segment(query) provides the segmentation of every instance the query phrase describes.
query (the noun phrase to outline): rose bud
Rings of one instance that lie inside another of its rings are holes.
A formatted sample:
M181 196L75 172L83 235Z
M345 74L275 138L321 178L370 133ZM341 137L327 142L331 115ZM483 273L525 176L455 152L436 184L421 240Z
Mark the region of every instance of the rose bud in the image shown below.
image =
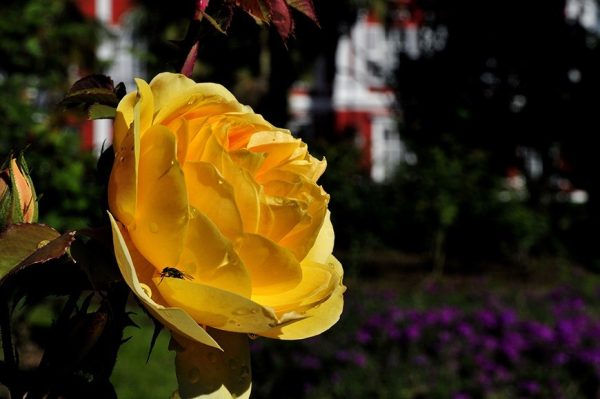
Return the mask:
M0 171L0 230L10 224L21 223L32 223L37 221L37 200L34 187L30 177L26 162L22 154L17 158L11 156L4 165Z

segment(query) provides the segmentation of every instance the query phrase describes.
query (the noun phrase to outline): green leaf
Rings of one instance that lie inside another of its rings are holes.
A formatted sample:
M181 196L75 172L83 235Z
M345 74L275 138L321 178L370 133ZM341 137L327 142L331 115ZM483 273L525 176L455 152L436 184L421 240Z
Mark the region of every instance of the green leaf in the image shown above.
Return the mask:
M16 266L32 254L37 251L39 246L45 242L53 240L61 236L57 231L48 226L40 224L16 224L8 226L0 235L0 276L4 275L11 269Z
M24 268L37 263L42 263L59 258L66 254L71 245L75 239L76 230L64 234L51 241L42 242L38 245L38 249L18 264L17 269Z
M200 10L201 13L203 17L204 18L216 29L221 33L224 34L226 34L225 30L222 28L218 22L204 11L202 10Z
M74 107L81 106L88 107L93 104L101 104L116 108L120 100L120 96L122 93L122 87L120 84L115 88L113 81L110 77L103 75L89 75L75 82L64 98L60 102L63 106L70 107Z
M103 119L114 119L116 116L116 108L111 106L96 103L91 105L88 111L88 118L92 120Z

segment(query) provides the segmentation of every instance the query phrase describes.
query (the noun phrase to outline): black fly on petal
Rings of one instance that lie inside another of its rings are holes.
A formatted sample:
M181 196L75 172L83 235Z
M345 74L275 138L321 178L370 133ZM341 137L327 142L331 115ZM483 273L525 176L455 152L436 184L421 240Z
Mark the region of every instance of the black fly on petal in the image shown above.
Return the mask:
M181 271L176 268L172 267L165 267L160 274L161 278L160 283L159 281L159 285L165 277L181 279L193 280L193 276L192 276L187 273Z

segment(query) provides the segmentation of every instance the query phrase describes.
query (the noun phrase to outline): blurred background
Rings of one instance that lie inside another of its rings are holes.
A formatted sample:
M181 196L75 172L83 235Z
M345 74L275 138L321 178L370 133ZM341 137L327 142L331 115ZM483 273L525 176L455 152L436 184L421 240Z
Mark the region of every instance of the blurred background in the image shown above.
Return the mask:
M344 265L348 289L346 309L339 324L320 337L300 342L275 342L259 338L253 342L254 398L600 398L600 254L597 243L600 223L600 180L597 173L600 96L600 4L595 0L500 1L382 0L314 0L320 25L295 12L295 36L284 43L273 27L259 26L249 15L235 11L227 36L204 24L194 80L219 82L277 126L286 127L309 144L312 154L328 160L328 168L320 182L331 195L330 207L336 232L336 255ZM150 78L160 71L177 71L178 40L183 40L195 2L147 0L4 0L0 6L0 157L24 148L40 198L40 220L61 230L98 225L103 212L97 201L103 187L94 183L97 155L111 143L110 120L90 121L61 109L57 104L75 80L90 73L104 73L134 91L133 77ZM132 306L141 329L127 329L133 338L125 344L112 380L121 398L166 398L176 387L167 334L162 334L150 359L146 361L153 328L142 312ZM212 0L207 11L218 20L224 17L226 1ZM51 323L53 319L41 311L23 322Z

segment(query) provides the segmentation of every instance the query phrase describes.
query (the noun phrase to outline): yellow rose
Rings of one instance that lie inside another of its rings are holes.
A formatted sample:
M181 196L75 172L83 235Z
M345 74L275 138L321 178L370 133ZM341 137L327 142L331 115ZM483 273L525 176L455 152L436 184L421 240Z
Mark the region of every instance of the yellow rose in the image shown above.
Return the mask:
M151 313L177 334L213 347L220 347L202 326L225 331L285 339L300 339L316 335L331 327L339 318L343 304L342 267L332 254L334 235L327 207L330 196L316 183L327 164L310 155L305 144L285 130L274 127L246 106L240 104L231 93L220 85L207 83L198 84L182 75L162 73L149 83L137 79L138 92L126 95L118 105L114 128L115 159L109 183L109 200L116 256L125 280Z

